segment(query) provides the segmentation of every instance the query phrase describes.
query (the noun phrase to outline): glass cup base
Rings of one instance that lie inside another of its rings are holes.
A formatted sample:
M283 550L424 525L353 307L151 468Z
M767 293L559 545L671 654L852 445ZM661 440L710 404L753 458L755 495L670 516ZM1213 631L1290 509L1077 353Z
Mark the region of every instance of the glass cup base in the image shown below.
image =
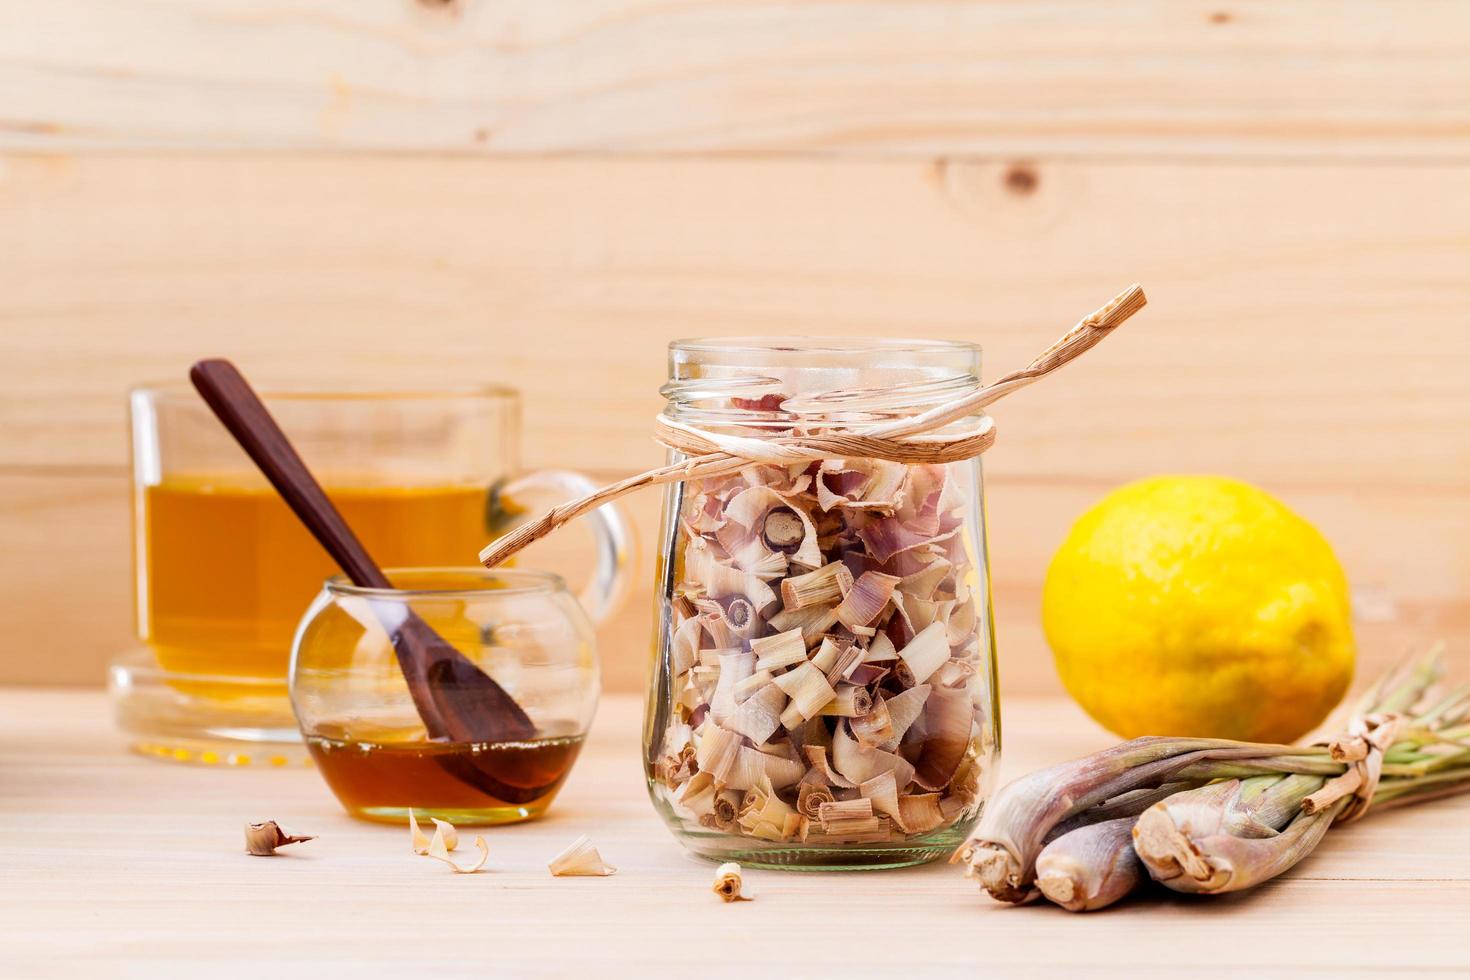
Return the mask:
M229 767L275 767L311 765L290 707L285 680L221 675L188 675L162 669L148 649L136 649L116 657L108 667L108 688L116 721L134 751L152 758L187 764Z

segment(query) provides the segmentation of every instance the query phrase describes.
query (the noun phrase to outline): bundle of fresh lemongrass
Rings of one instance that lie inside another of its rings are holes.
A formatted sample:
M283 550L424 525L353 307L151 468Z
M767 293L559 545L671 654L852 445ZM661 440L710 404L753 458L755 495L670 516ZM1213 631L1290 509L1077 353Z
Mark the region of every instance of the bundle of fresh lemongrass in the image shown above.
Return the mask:
M1360 818L1365 811L1470 791L1470 684L1442 692L1439 650L1391 670L1365 697L1344 734L1323 745L1295 746L1174 737L1141 737L1084 758L1033 773L1006 786L988 802L976 832L953 858L996 899L1019 904L1043 896L1072 911L1105 908L1153 879L1178 892L1215 894L1249 888L1282 873L1310 854L1333 824Z

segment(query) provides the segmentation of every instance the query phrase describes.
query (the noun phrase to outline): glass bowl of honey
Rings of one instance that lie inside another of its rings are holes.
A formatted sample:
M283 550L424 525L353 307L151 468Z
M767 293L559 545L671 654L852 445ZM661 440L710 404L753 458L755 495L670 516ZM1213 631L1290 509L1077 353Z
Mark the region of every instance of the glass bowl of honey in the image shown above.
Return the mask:
M511 823L535 818L547 810L567 778L595 712L599 683L593 626L560 577L540 571L472 568L385 569L393 589L360 588L340 576L328 579L298 626L291 656L290 699L308 751L330 789L352 816L382 822L406 822L409 813L472 825ZM411 616L416 616L499 684L525 711L537 729L532 737L513 741L462 742L430 737L403 673L392 640L395 629Z

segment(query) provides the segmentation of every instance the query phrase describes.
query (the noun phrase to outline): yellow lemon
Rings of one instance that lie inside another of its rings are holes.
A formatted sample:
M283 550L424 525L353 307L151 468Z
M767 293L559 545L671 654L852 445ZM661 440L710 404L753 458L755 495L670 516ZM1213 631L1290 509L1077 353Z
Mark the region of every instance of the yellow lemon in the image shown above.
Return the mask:
M1344 694L1352 678L1355 656L1347 582L1329 544L1314 527L1262 490L1237 480L1204 476L1161 476L1129 484L1112 492L1077 521L1051 563L1044 586L1043 625L1065 688L1097 721L1121 736L1176 735L1288 743L1317 726Z

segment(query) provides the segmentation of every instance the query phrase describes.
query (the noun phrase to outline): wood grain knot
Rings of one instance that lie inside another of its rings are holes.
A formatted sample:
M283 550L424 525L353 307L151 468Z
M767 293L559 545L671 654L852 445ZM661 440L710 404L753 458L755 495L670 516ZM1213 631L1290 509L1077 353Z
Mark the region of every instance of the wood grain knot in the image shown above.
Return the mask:
M1028 163L1017 163L1011 165L1006 171L1003 177L1003 184L1007 191L1018 196L1029 196L1037 190L1040 180L1039 175L1034 166Z

